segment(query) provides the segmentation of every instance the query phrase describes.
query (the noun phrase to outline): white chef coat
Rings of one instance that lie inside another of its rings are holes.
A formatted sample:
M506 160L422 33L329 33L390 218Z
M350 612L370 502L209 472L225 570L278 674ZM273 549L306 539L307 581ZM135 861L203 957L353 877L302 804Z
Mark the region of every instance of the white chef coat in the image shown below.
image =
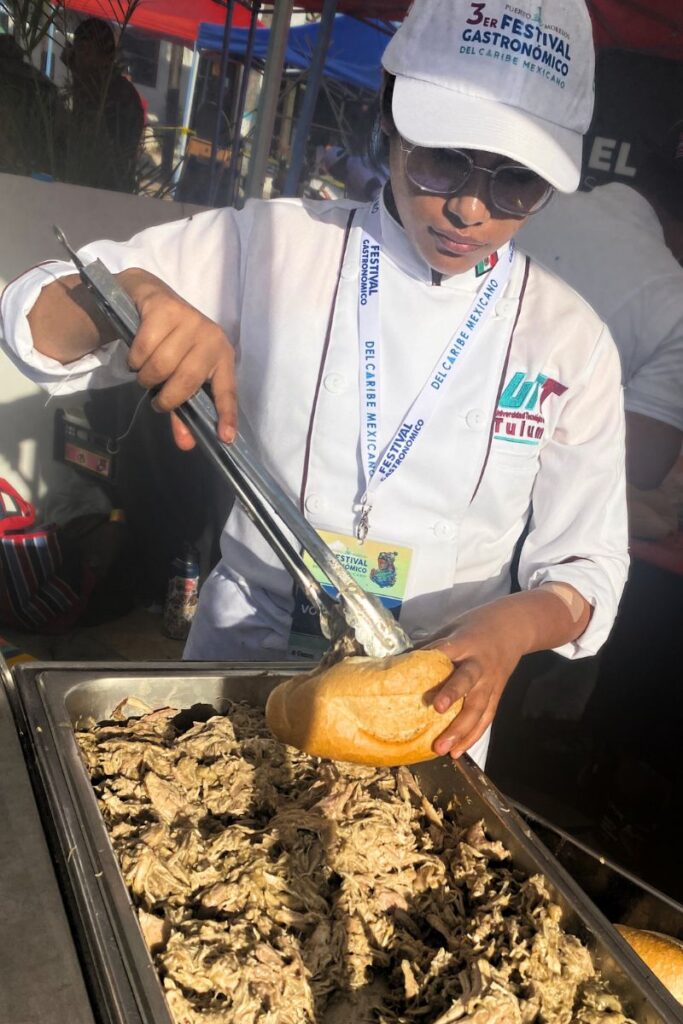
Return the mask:
M453 381L401 469L378 489L370 521L370 536L412 548L412 563L399 621L417 642L448 626L463 611L509 593L513 548L530 519L517 573L524 589L555 579L573 584L595 608L583 636L558 650L571 659L596 653L611 628L628 568L624 485L623 417L617 353L601 320L565 285L518 254L506 289L477 339L459 361ZM222 325L236 347L240 406L266 462L317 528L351 534L358 515L352 509L365 490L359 449L358 332L358 283L361 231L370 208L347 202L267 201L252 202L241 212L225 208L145 231L125 244L99 242L80 250L84 261L100 256L114 272L136 265L155 273L201 311ZM482 280L472 271L433 285L431 271L382 205L381 312L382 372L380 448L387 443L465 314ZM204 584L185 657L207 659L274 659L286 656L293 606L292 583L281 564L241 509L233 509L221 539L222 559ZM66 367L34 351L26 317L43 285L71 267L53 263L29 272L6 291L1 305L5 342L28 375L52 392L104 386L129 378L125 352L117 342ZM488 745L488 734L470 752L482 762ZM345 246L345 233L353 210L353 223ZM526 429L534 438L514 437Z
M683 430L683 269L666 245L661 225L650 203L631 187L616 182L594 188L590 193L557 194L546 208L530 219L517 236L520 248L575 289L608 325L621 358L625 408Z

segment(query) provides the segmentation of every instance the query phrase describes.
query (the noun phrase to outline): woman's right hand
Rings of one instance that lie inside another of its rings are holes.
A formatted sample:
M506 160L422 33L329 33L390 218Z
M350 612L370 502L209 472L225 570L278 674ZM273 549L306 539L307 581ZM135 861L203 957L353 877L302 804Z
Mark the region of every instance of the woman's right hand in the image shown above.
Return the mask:
M205 382L209 382L218 415L218 437L228 444L234 439L237 427L237 406L234 367L234 350L222 328L194 308L157 277L143 270L135 268L116 274L117 279L134 301L141 318L141 325L130 350L128 361L143 388L160 387L152 403L158 412L170 412L195 393ZM176 416L172 416L172 428L176 443L183 451L194 447L195 442L189 430Z

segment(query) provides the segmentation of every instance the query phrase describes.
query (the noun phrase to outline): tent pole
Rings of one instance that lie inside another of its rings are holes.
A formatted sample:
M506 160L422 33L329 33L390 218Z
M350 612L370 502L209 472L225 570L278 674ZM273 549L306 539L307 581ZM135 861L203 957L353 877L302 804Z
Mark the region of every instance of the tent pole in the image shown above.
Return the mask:
M257 115L257 121L252 149L246 186L246 197L258 197L262 195L276 114L292 11L295 0L275 0L274 5L264 77Z
M197 42L195 41L191 65L185 94L180 141L176 161L176 167L173 173L172 180L173 185L177 186L183 170L185 153L187 148L187 142L198 75L200 53Z
M253 55L256 31L261 4L260 0L253 0L252 4L248 38L243 63L243 70L235 121L235 127L227 191L228 205L235 206L238 174L241 156L241 131L245 108Z
M54 49L54 33L55 29L54 20L50 23L47 32L47 48L45 60L45 73L48 78L53 79Z
M333 28L337 5L337 0L324 0L318 36L315 47L306 84L306 88L295 130L290 162L282 191L283 196L297 196L304 161L306 145L310 130L322 80L325 62Z
M218 183L217 162L225 93L225 86L229 57L229 49L233 15L234 0L227 0L224 27L219 77L219 87L215 125L211 151L209 183L207 193L207 205L214 206Z

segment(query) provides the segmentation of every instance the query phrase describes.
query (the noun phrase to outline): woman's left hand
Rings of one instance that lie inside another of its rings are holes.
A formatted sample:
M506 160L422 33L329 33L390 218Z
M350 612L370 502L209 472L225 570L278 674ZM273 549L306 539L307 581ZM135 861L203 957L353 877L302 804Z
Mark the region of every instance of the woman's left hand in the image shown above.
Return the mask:
M442 755L450 753L453 758L459 757L481 737L493 720L500 698L511 674L527 649L520 641L518 630L514 628L514 616L508 616L503 602L495 602L462 615L450 635L429 645L445 652L454 663L454 671L438 691L433 700L434 707L441 713L446 713L457 700L466 698L462 709L433 743L435 753Z
M480 738L493 720L500 698L511 674L524 654L563 646L581 636L589 623L592 610L590 603L569 583L549 581L533 589L509 595L470 611L460 617L449 635L428 645L444 651L454 663L454 671L436 693L432 703L438 712L446 714L456 700L465 697L463 708L434 742L433 751L457 758Z

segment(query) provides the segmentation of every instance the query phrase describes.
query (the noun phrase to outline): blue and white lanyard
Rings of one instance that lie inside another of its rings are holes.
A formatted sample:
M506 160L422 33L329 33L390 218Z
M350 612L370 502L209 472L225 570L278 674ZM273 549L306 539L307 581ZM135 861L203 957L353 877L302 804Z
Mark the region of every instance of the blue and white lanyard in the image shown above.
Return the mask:
M467 347L471 347L494 308L496 298L502 294L508 281L514 256L514 245L511 240L500 252L499 261L483 282L461 323L438 358L424 385L403 418L392 438L380 454L379 447L381 402L380 375L381 363L380 272L382 245L379 199L369 211L362 233L360 261L358 319L359 323L359 372L361 427L361 449L365 483L365 491L359 505L353 507L360 514L355 533L361 542L366 538L369 527L369 517L377 489L402 466L455 375L454 371Z

